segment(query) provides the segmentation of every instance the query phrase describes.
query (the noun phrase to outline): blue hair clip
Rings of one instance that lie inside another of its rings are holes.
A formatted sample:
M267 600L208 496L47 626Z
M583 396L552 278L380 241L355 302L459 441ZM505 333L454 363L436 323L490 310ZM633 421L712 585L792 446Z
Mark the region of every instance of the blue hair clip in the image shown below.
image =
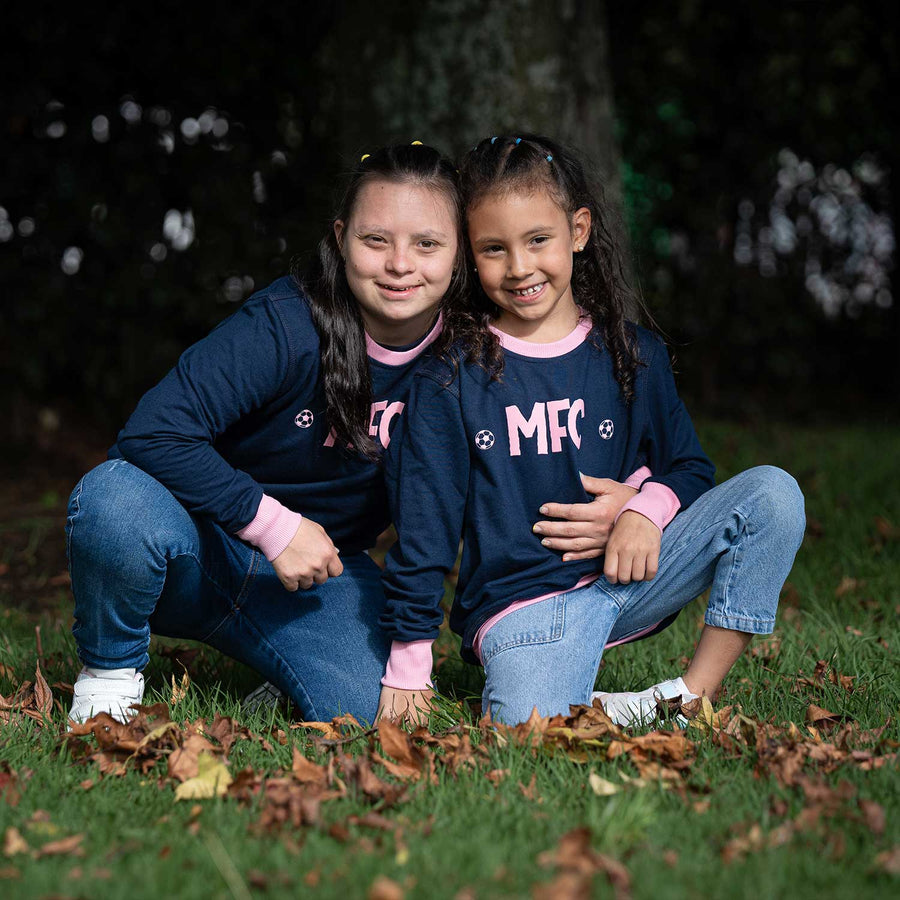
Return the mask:
M516 138L515 143L517 145L521 143L521 138Z
M497 136L493 136L491 139L490 143L493 145L497 139Z
M548 154L545 159L549 162L550 162L553 160L553 156Z

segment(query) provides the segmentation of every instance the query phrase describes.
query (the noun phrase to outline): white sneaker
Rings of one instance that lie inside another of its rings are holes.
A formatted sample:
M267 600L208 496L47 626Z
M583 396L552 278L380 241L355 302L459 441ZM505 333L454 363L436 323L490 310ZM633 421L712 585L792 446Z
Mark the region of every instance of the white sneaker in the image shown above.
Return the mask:
M144 676L133 668L107 670L94 668L84 667L76 679L72 706L68 718L77 723L82 723L93 716L105 711L118 722L125 723L135 715L135 711L130 708L133 704L138 704L142 701L144 692Z
M599 698L607 715L618 726L638 726L650 724L657 717L657 703L681 697L682 704L698 698L687 687L682 678L678 677L652 686L640 692L630 692L610 693L596 692L591 695L591 700ZM687 720L679 713L674 719L680 727L687 727Z

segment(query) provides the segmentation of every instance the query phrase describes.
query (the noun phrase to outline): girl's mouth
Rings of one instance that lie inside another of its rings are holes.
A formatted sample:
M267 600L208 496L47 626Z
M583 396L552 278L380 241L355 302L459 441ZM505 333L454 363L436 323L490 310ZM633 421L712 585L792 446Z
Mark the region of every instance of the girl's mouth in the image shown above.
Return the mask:
M377 287L383 291L390 294L400 296L407 296L421 286L417 284L404 286L398 285L392 285L384 283L376 282Z
M516 300L525 301L531 301L541 296L548 283L546 281L538 284L518 289L513 289L508 291Z

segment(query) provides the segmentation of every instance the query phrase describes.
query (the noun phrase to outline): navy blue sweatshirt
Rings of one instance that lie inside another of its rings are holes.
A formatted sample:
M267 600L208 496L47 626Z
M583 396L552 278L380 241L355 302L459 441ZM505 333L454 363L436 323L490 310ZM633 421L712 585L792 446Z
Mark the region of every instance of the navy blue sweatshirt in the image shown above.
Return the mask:
M622 481L643 464L654 473L647 481L663 484L675 494L682 510L713 485L713 466L702 451L687 412L677 394L665 346L647 330L637 328L641 365L637 369L634 401L628 407L622 399L609 354L585 339L590 325L584 321L566 338L552 344L532 344L500 334L506 364L501 381L492 381L480 366L460 364L456 371L442 360L430 360L416 373L406 412L386 457L388 493L399 540L388 556L385 578L388 603L381 622L392 639L401 643L435 639L442 620L443 578L455 562L461 535L464 547L457 588L450 615L450 628L463 637L462 656L473 663L472 642L481 624L513 602L572 588L580 579L598 571L598 560L562 561L559 552L544 547L531 529L547 499L565 503L591 501L581 485L579 472Z
M390 521L381 467L337 446L327 420L318 337L307 301L291 278L282 278L252 296L241 308L183 354L174 368L142 398L108 455L122 457L156 478L192 513L211 518L230 533L237 533L257 516L264 493L288 509L319 522L343 554L369 549ZM385 447L404 406L423 349L439 334L439 323L417 346L402 353L383 348L367 338L373 393L369 433Z

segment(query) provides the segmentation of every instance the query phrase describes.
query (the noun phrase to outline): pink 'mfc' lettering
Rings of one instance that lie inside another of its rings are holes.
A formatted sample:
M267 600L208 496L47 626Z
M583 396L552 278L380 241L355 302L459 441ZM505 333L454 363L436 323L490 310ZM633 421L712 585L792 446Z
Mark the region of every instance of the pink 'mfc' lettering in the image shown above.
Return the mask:
M581 438L578 428L578 419L585 416L585 405L583 399L577 399L573 402L568 398L536 403L527 419L515 404L505 407L509 439L510 456L521 456L521 439L537 438L537 451L538 455L561 452L563 448L563 438L568 437L578 449L581 444ZM568 410L564 424L561 420L561 413Z

